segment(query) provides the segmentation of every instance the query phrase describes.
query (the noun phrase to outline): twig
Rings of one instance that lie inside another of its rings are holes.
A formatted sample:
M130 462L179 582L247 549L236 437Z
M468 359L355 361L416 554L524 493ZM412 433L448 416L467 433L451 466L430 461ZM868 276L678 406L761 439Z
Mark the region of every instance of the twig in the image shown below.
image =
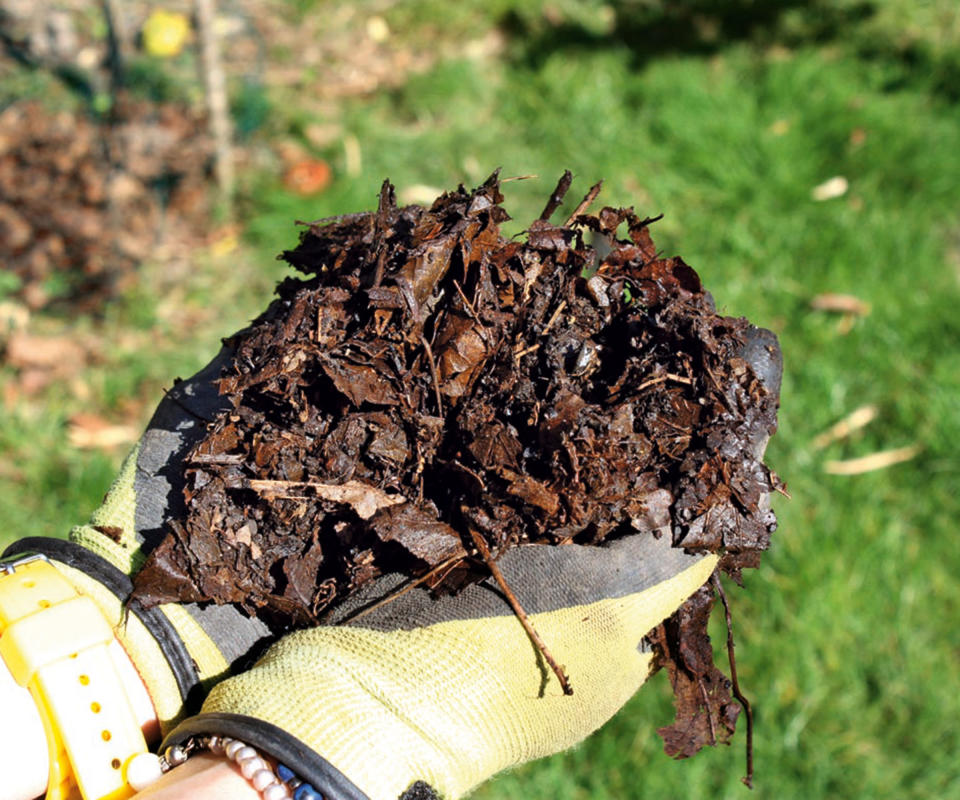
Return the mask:
M537 343L515 352L514 357L519 358L531 352L535 351L540 348L540 343Z
M688 385L692 385L692 380L686 377L670 373L666 373L666 374L656 378L652 378L639 384L634 391L637 392L649 387L669 380Z
M558 679L565 695L572 695L573 691L568 678L561 667L557 663L544 642L536 631L516 596L507 583L501 571L491 556L488 546L480 533L471 527L470 532L476 546L492 575L499 585L512 609L523 627Z
M458 554L448 558L428 571L428 572L395 591L382 598L372 605L362 609L353 615L349 615L337 624L343 624L357 620L395 600L429 580L443 569L452 565L457 561L463 559L463 555Z
M220 58L215 20L215 0L195 0L196 18L202 61L202 71L210 118L210 126L215 148L215 172L223 201L229 206L232 200L234 184L234 170L231 145L231 132L225 76Z
M866 456L847 460L827 461L824 466L824 470L829 474L850 476L886 468L912 459L923 449L917 444L895 449L877 452Z
M295 220L293 225L302 226L308 226L312 227L337 224L343 222L353 222L369 218L369 212L357 212L347 214L337 215L320 218L312 221Z
M707 719L710 731L711 739L710 745L716 745L717 741L716 732L716 726L713 714L709 712L710 707L709 694L704 683L703 676L699 674L697 681L703 702L703 708L708 710Z
M378 199L378 207L376 217L376 242L375 249L378 253L376 269L372 284L373 289L379 287L383 277L387 253L385 245L386 228L388 212L395 206L396 200L393 187L387 179L382 184Z
M749 788L753 789L753 777L754 773L753 760L753 723L752 710L749 702L742 692L739 685L735 659L735 649L732 628L732 619L729 605L718 574L714 571L711 580L720 597L724 608L727 633L727 649L730 666L734 697L741 705L746 716L747 727L746 738L746 774L741 780Z
M551 328L557 320L567 304L567 300L563 300L557 307L549 319L545 327L541 332L541 336L546 334Z
M469 312L473 318L481 328L481 335L485 335L485 327L476 310L470 300L466 296L459 282L455 280L453 282L454 286Z
M433 380L439 417L443 417L443 406L437 371L434 359L430 345L426 338L421 334L420 339L428 358L428 364L431 374Z
M118 0L101 0L103 15L107 30L108 52L108 60L111 78L112 102L116 104L119 93L125 84L125 76L126 58L130 48L129 38Z
M593 185L580 203L575 209L563 226L564 227L570 227L580 215L586 212L589 207L600 193L602 186L602 181L599 181Z
M572 182L572 174L569 170L565 170L542 212L539 219L543 221L547 221L562 203L565 196Z
M242 464L245 460L245 456L241 454L233 454L219 453L209 454L197 453L186 457L185 462L193 464L226 465L233 465Z

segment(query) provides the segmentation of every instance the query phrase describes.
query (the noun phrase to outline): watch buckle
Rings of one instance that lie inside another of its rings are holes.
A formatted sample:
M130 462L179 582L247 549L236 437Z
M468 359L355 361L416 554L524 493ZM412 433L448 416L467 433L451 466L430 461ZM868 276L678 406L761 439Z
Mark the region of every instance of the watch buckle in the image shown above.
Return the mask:
M12 574L20 567L36 561L41 561L50 563L48 558L44 555L34 553L14 558L12 561L0 561L0 576L7 576Z

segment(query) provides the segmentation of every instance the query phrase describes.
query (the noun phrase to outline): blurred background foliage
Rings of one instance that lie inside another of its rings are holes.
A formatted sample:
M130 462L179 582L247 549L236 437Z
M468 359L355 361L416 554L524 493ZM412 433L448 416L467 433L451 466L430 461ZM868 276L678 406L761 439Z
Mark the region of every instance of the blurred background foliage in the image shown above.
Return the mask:
M767 455L793 495L776 503L782 526L764 563L732 597L741 683L756 705L756 798L943 798L960 796L960 633L960 549L957 544L960 419L960 12L954 0L697 0L547 1L221 0L217 20L231 113L237 181L231 205L215 200L194 20L189 2L128 2L110 30L100 2L0 2L0 543L25 535L62 535L94 507L171 377L190 374L269 301L274 283L289 272L274 256L297 240L295 221L372 208L381 180L390 177L404 202L429 202L443 189L480 183L493 170L536 177L505 184L513 234L535 217L564 167L576 174L571 204L597 179L605 179L603 201L666 217L653 228L658 246L696 267L726 313L745 316L779 334L786 360L780 430ZM664 757L653 729L671 720L669 686L661 675L611 723L575 750L502 776L476 792L477 798L585 798L744 797L742 740L679 763ZM864 427L823 435L858 409ZM118 80L110 47L119 30L124 59ZM158 25L157 11L187 22Z

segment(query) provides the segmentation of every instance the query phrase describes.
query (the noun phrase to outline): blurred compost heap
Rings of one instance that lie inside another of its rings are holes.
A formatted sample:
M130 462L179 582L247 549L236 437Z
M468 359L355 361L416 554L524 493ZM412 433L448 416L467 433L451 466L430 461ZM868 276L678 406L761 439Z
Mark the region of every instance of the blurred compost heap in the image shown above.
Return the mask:
M13 88L0 94L0 256L21 300L34 310L57 300L79 310L94 310L128 284L138 265L148 259L164 260L163 242L192 242L205 231L209 220L208 184L213 150L204 114L195 109L186 90L173 97L130 84L144 83L144 68L154 82L162 79L163 67L155 60L146 62L133 52L130 19L140 28L146 25L133 13L150 10L124 6L124 23L118 26L116 2L102 2L102 18L87 4L72 2L54 4L0 0L0 79L28 76L39 89L24 100Z

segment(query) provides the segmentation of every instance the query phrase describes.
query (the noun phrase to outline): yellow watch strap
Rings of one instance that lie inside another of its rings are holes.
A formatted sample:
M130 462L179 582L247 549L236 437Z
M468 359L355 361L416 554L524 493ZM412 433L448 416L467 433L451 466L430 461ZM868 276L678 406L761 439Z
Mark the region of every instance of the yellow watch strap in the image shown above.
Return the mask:
M124 800L134 793L125 780L126 766L133 756L147 751L146 743L122 683L113 654L115 639L110 625L92 599L77 593L69 582L43 556L28 556L12 562L0 562L0 654L17 683L29 689L40 712L47 738L50 767L46 800Z

